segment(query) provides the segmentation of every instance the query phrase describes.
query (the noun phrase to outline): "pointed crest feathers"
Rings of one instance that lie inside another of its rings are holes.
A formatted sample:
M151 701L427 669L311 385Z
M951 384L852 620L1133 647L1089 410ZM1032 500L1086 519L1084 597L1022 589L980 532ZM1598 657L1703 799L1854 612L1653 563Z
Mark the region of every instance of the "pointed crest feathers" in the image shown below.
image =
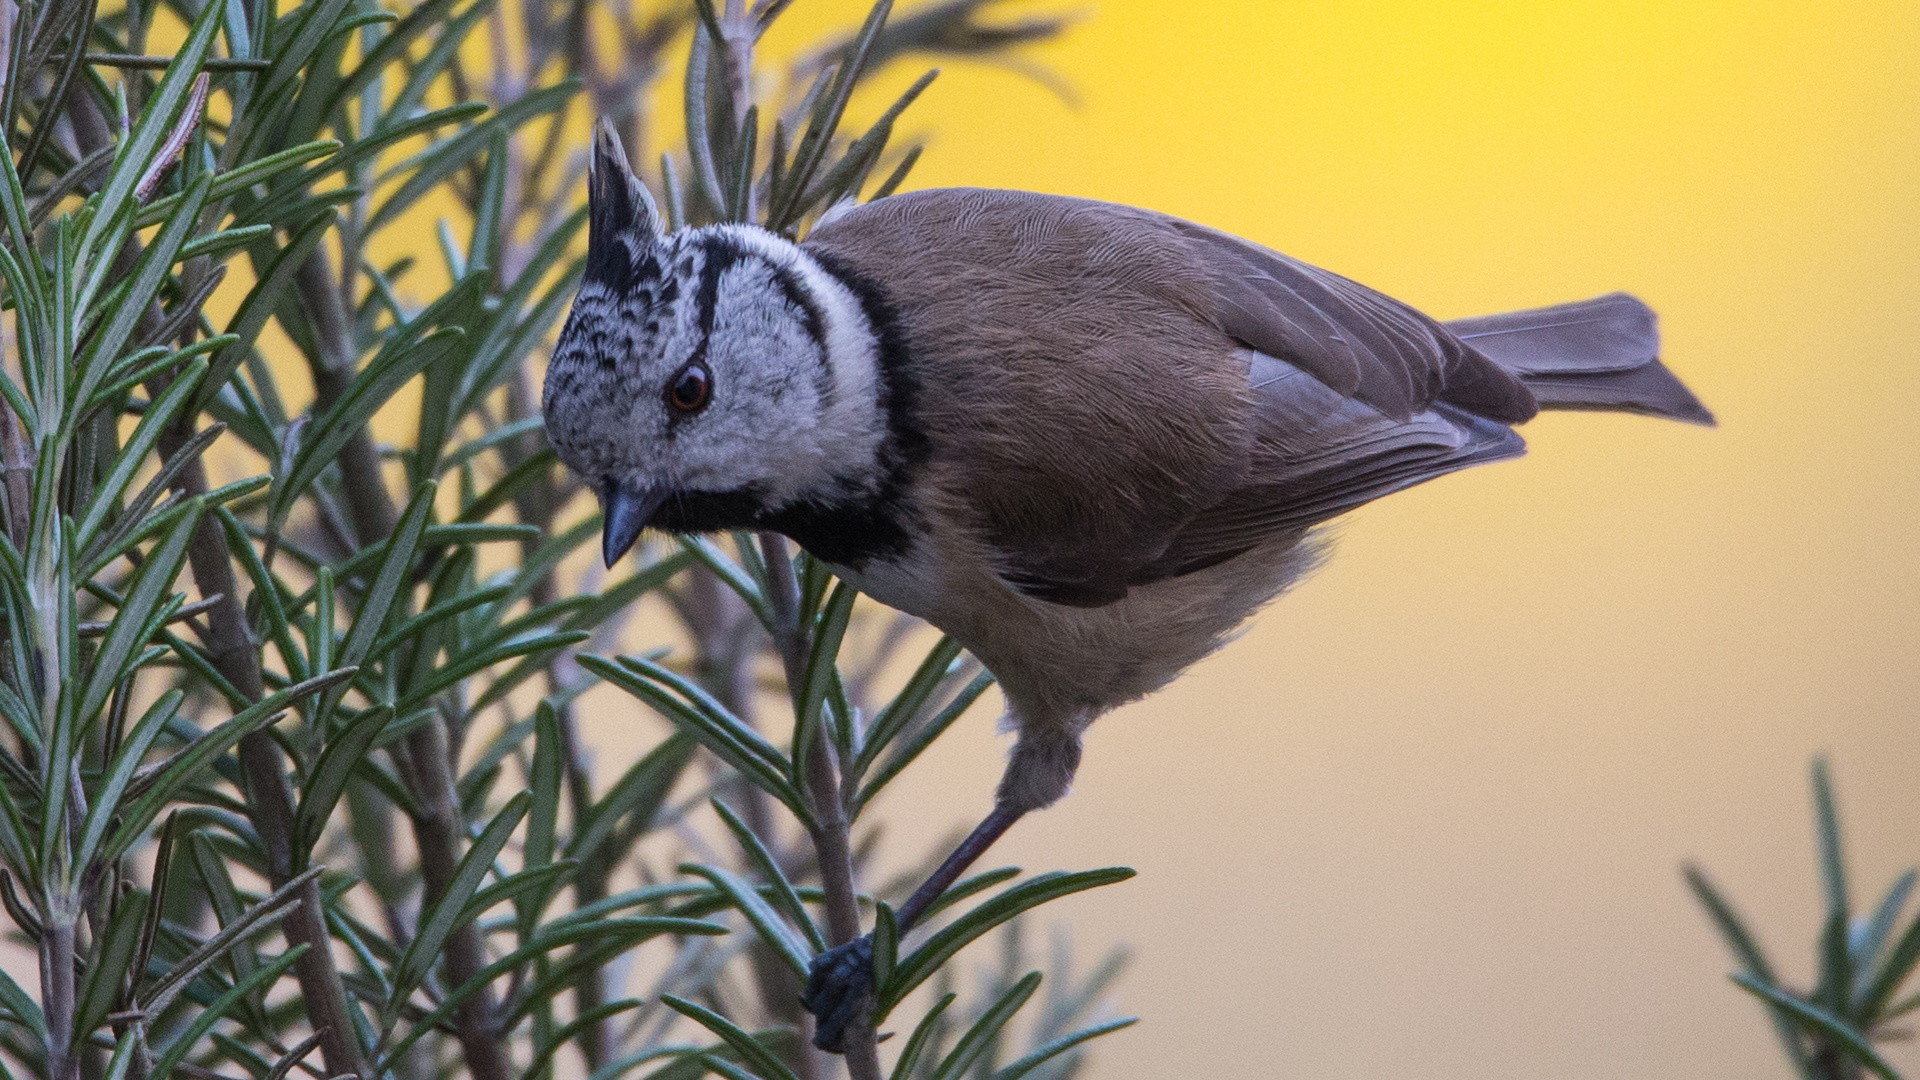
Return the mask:
M663 235L663 222L657 207L646 187L632 170L619 137L607 117L597 121L588 174L589 217L588 259L585 274L588 279L624 287L629 282L636 254Z

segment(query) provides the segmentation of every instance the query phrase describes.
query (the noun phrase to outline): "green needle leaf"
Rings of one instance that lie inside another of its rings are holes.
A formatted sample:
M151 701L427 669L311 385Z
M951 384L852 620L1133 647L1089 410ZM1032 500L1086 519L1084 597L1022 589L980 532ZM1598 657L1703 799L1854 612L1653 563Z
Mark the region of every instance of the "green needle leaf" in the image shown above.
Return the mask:
M695 1003L670 995L661 995L661 1001L669 1007L693 1020L718 1036L761 1076L774 1080L798 1080L797 1075L777 1056L752 1035L718 1014Z
M744 915L763 940L800 980L806 980L811 956L805 945L782 920L779 914L751 885L722 869L702 864L680 864L680 870L706 879L727 896L732 905Z
M965 946L1000 925L1033 908L1071 894L1127 880L1136 874L1131 868L1117 867L1070 873L1042 874L1012 887L981 904L930 936L919 948L901 960L890 981L878 993L875 1014L876 1023L913 990Z
M993 1073L992 1080L1020 1080L1039 1066L1095 1038L1129 1027L1138 1022L1138 1017L1129 1017L1098 1024L1050 1041Z
M932 1080L957 1080L965 1074L996 1040L1001 1030L1026 1003L1041 984L1042 978L1039 972L1030 972L998 999L962 1037L933 1073Z
M429 970L439 960L446 941L459 925L468 903L493 867L493 863L528 809L531 799L527 792L521 792L507 803L465 853L448 888L421 917L419 932L396 966L389 1008L396 1009L425 978Z
M1844 1020L1775 986L1763 983L1744 973L1737 973L1729 976L1735 983L1787 1015L1812 1032L1886 1080L1901 1080L1900 1075L1873 1048L1865 1036Z
M795 888L782 871L777 860L756 834L723 802L716 798L710 802L745 851L751 864L771 886L774 906L805 936L813 954L827 949L825 937L806 911Z
M911 1080L921 1058L931 1049L934 1037L939 1028L940 1018L956 999L957 995L948 992L929 1011L915 1027L900 1055L890 1076L892 1080Z

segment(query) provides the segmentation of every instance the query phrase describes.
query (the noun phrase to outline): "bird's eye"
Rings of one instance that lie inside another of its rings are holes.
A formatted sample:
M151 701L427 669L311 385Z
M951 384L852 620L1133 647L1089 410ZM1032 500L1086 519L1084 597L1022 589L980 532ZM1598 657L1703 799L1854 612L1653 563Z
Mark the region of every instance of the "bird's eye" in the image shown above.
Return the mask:
M710 400L712 385L711 373L704 364L696 360L688 362L672 378L668 384L666 395L668 404L676 411L685 414L695 413L703 409Z

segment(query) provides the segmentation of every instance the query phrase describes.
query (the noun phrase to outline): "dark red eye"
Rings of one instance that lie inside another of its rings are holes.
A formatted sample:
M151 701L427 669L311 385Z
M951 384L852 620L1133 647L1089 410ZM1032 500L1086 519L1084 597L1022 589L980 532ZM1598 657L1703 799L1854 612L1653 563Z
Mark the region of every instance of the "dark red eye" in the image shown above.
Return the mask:
M681 413L692 413L700 411L708 404L711 394L711 375L705 365L696 360L685 365L673 378L667 389L667 401L672 408Z

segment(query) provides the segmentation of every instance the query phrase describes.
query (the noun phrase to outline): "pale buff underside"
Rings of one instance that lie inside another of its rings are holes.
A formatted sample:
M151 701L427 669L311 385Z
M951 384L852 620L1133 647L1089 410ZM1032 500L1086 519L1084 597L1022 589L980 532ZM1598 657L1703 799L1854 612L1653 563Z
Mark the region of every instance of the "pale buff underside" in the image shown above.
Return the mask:
M881 603L918 614L959 641L996 676L1007 701L1006 725L1019 731L1019 742L1000 790L1000 800L1024 807L1046 807L1065 793L1078 763L1080 733L1102 713L1155 691L1226 642L1259 609L1313 568L1325 546L1316 535L1281 535L1226 563L1176 579L1134 588L1122 600L1097 608L1076 608L1036 600L1010 588L992 569L997 554L950 513L937 506L928 508L939 520L914 551L900 560L872 562L861 571L836 566L835 571Z

